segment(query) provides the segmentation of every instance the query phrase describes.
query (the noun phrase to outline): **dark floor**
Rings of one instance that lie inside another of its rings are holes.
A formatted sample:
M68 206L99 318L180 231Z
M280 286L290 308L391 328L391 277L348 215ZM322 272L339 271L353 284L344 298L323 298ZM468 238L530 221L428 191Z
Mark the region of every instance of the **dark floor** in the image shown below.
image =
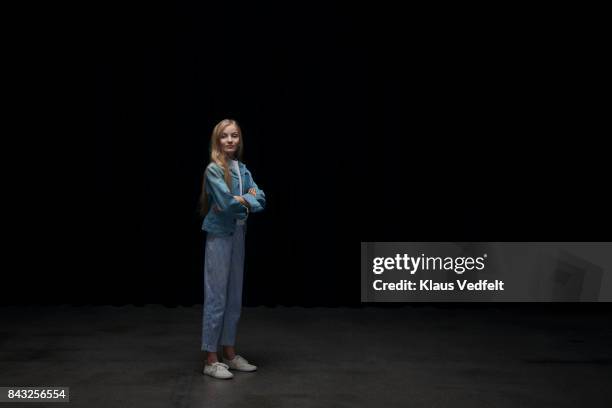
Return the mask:
M238 352L260 367L256 373L236 373L233 380L218 380L201 375L202 355L200 351L201 307L125 306L63 306L0 306L0 386L67 385L71 391L71 403L46 406L118 407L351 407L577 407L612 407L612 332L609 314L571 313L533 313L527 308L456 309L408 306L398 309L362 308L244 308L238 334Z

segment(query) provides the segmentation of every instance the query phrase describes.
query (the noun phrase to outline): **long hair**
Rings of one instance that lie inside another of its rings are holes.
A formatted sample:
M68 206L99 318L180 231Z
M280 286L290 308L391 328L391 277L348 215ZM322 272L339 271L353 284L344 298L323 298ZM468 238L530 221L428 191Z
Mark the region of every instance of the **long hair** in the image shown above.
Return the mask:
M231 192L231 175L226 156L221 147L220 140L223 134L224 129L228 126L233 125L237 128L239 135L239 141L235 159L241 161L243 153L243 138L242 131L237 121L233 119L224 119L217 123L212 132L210 142L210 158L209 163L215 163L223 169L224 179L226 184ZM201 217L205 217L209 209L208 195L206 191L206 170L204 171L202 183L202 188L199 200L198 213Z

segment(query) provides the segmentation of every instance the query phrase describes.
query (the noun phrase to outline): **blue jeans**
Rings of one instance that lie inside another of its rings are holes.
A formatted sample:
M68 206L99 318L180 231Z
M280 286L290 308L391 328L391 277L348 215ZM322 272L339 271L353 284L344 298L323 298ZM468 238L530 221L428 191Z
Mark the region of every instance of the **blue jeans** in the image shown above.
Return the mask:
M218 344L230 346L235 345L236 334L241 312L245 245L246 225L237 225L232 236L218 236L208 233L205 244L204 279L204 295L202 345L202 351L218 352Z

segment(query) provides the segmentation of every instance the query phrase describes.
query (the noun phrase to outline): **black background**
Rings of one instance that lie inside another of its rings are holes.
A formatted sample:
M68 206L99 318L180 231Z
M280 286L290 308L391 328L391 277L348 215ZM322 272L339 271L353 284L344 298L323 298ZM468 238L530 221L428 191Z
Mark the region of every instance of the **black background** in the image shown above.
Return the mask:
M190 305L202 302L203 235L195 212L213 126L224 117L237 118L244 132L245 162L267 197L267 211L250 217L247 238L244 305L359 306L359 242L367 241L609 241L608 159L603 122L602 56L596 24L586 24L582 14L574 10L431 8L393 8L385 4L293 3L284 4L169 5L125 8L109 6L85 10L76 24L59 17L24 40L36 51L18 47L18 54L32 57L33 64L14 65L27 89L28 122L35 126L24 142L29 164L16 169L17 203L28 210L11 240L27 247L4 279L2 303L146 304Z

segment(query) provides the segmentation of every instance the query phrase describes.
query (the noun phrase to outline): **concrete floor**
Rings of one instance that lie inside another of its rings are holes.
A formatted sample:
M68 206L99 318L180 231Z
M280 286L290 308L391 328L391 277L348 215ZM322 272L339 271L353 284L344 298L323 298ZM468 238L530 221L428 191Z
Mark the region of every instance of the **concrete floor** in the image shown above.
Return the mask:
M0 307L0 386L68 385L71 391L71 403L46 406L113 407L291 407L496 407L612 407L612 334L610 314L534 312L526 308L453 309L407 305L399 309L266 307L244 308L238 334L237 351L259 367L257 373L236 373L233 380L217 380L201 374L203 354L200 350L202 306L170 308L157 305L137 306L8 306Z

